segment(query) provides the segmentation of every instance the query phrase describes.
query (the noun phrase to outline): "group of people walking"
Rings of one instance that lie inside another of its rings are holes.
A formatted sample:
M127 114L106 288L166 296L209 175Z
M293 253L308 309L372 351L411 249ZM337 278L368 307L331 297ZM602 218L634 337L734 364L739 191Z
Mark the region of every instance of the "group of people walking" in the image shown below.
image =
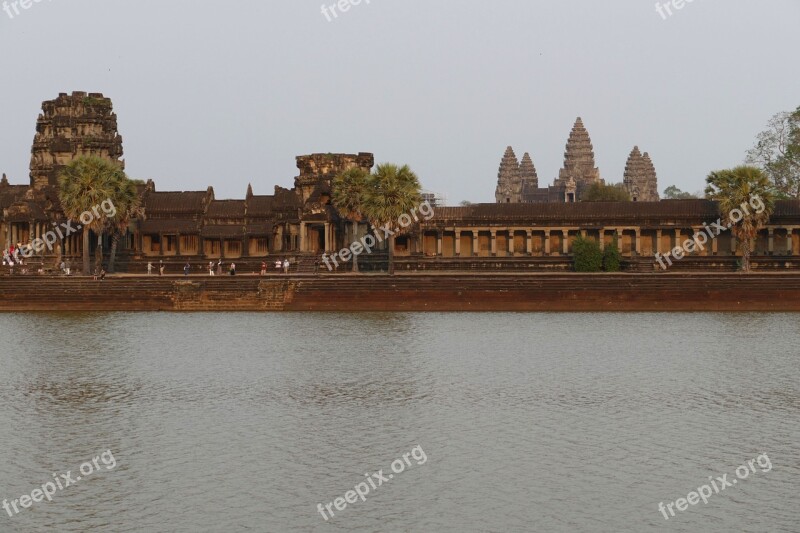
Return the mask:
M207 266L208 276L222 276L225 269L223 259L216 261L210 261ZM282 272L288 275L291 264L288 258L281 260L275 260L275 268L279 274ZM166 268L163 261L159 261L157 271L159 276L163 276L166 272ZM232 276L236 276L236 264L232 262L227 269L228 275ZM152 261L147 263L147 274L152 276L156 268ZM265 260L261 265L261 276L267 276L268 265ZM184 276L188 277L191 271L191 265L187 262L184 266Z

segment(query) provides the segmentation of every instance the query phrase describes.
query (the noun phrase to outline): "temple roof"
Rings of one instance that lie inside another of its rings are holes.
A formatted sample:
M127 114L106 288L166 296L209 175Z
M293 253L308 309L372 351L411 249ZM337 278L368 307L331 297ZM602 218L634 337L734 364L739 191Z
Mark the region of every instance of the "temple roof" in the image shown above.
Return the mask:
M245 200L215 200L210 203L207 211L206 216L210 218L244 218L246 214L246 204Z
M479 222L485 221L488 225L501 222L538 223L557 223L563 225L569 225L573 222L613 223L621 220L640 223L652 220L703 220L710 223L717 220L720 216L717 203L709 200L668 200L659 202L588 202L566 203L512 204L478 204L462 207L440 207L435 210L435 216L429 223L443 223L459 221ZM800 201L778 201L771 220L776 221L783 217L790 218L800 217Z
M188 192L150 192L146 194L143 200L143 206L147 214L200 214L204 213L206 205L206 200L210 191L190 191Z
M177 233L190 235L199 233L199 222L195 220L169 219L149 219L140 222L140 230L142 234Z
M201 233L202 237L207 238L240 238L244 236L245 228L243 225L235 224L230 225L207 225L202 228Z

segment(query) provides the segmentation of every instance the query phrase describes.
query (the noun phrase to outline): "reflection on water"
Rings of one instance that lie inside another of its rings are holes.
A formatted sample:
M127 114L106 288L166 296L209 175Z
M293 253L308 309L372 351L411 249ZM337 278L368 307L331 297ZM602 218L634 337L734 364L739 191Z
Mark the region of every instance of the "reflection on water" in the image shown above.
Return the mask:
M131 314L0 314L0 488L0 498L13 500L108 449L119 464L11 518L0 508L0 532L90 531L615 531L800 531L800 450L800 326L795 315L739 314ZM688 495L712 475L720 475L762 453L768 453L775 469L666 522L656 506ZM315 506L334 499L418 444L429 456L424 468L412 469L325 524Z

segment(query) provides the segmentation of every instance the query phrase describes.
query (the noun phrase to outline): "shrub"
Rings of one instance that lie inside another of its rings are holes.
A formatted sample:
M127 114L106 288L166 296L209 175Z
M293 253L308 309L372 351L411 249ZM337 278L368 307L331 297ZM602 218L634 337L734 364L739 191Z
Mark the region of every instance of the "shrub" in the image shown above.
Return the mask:
M621 269L621 255L616 236L610 245L606 247L603 253L603 267L606 272L619 272Z
M597 242L591 239L587 239L579 235L573 242L574 270L577 272L598 272L602 271L603 265L603 254Z

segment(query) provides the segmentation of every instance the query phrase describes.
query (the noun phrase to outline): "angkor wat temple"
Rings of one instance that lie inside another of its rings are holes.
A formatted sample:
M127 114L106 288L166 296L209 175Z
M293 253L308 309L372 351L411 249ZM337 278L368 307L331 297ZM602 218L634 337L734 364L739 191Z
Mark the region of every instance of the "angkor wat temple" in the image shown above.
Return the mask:
M572 241L578 234L595 238L603 246L617 238L628 270L653 271L653 253L668 251L720 216L716 203L704 200L658 201L656 173L650 158L635 147L629 158L623 182L636 202L592 203L578 201L586 187L601 179L589 137L579 118L569 138L563 168L552 186L539 189L537 172L528 153L519 164L510 148L501 163L496 202L462 207L437 207L433 219L419 223L396 241L397 270L569 270ZM249 186L243 199L216 199L213 187L191 191L159 191L152 180L140 185L144 215L131 223L119 249L119 269L142 273L147 262L161 260L178 270L187 262L198 268L212 260L236 261L250 272L268 258L289 257L301 272L326 252L334 252L350 245L351 227L331 206L331 181L337 174L354 166L369 170L375 165L372 153L351 154L315 154L296 157L298 172L292 190L276 186L272 195L256 195ZM63 166L81 155L101 156L124 166L122 141L110 100L101 94L74 92L43 103L32 148L29 185L12 185L4 175L0 184L0 235L6 246L30 242L65 220L58 198L56 179ZM769 225L755 241L755 268L785 269L800 266L800 201L779 202ZM737 244L731 234L724 234L674 267L736 269ZM55 249L32 258L48 270L64 257L77 265L82 254L82 236L77 234L60 241ZM358 260L366 271L383 269L386 249Z
M496 203L573 203L581 201L584 193L592 184L604 182L596 165L592 142L580 116L576 121L569 136L564 157L564 164L552 186L540 188L537 171L529 152L524 154L521 162L519 162L512 147L507 148L500 165L496 193ZM659 202L659 197L656 171L648 153L642 154L637 145L632 151L627 162L622 183L634 202Z

